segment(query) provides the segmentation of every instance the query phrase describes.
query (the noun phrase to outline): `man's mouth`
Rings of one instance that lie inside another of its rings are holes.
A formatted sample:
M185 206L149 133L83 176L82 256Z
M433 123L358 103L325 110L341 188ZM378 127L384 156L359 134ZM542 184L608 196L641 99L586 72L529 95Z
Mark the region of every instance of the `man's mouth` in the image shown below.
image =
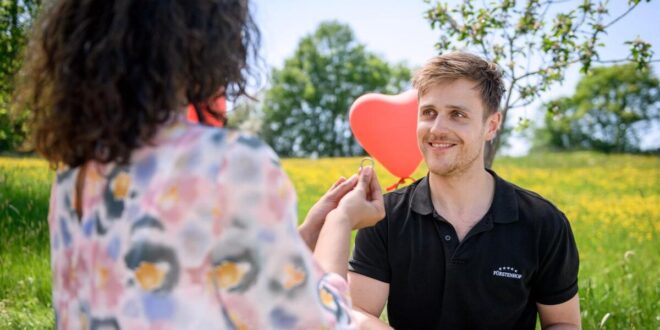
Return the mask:
M456 145L455 143L439 142L429 142L428 145L435 149L447 149L452 147Z

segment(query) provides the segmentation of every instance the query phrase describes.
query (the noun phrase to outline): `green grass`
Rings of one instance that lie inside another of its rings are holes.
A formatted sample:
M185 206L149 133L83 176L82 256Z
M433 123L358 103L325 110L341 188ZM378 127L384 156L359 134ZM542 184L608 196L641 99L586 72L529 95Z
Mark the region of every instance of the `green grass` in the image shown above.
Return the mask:
M0 158L0 328L20 328L31 329L52 327L53 315L51 308L51 294L48 231L46 218L48 207L49 188L52 175L43 161L31 159L16 159Z
M503 177L519 185L537 192L554 202L570 219L580 252L581 263L579 284L583 326L586 329L660 329L660 244L660 158L651 156L604 155L591 153L573 153L569 154L543 154L520 158L499 158L494 169ZM53 321L51 303L48 235L46 219L49 191L52 175L43 161L32 159L0 158L0 328L51 328ZM307 210L340 175L349 176L357 169L360 160L356 158L310 160L294 159L283 160L284 166L295 186L299 197L299 215L302 219ZM397 181L377 165L382 186L387 186ZM413 176L419 179L426 171L421 166Z

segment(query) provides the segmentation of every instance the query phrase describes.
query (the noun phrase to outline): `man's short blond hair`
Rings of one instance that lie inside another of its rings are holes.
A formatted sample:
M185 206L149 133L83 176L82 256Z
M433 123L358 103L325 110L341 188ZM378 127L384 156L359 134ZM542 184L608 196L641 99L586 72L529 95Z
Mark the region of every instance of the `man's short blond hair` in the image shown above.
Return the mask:
M485 108L484 118L498 111L505 89L501 71L495 63L486 60L478 56L465 52L451 52L434 57L430 60L420 69L415 74L412 81L413 87L418 90L419 96L424 95L432 87L438 84L457 80L463 78L475 82L480 92L481 98Z

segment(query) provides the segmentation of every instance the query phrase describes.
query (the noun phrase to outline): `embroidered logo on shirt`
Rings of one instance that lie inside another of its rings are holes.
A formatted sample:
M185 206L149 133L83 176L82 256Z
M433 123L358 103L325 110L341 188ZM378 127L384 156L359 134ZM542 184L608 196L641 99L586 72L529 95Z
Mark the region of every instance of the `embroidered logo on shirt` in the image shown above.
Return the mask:
M498 269L493 271L493 275L496 276L508 278L521 279L523 274L519 274L517 269L512 267L499 267Z

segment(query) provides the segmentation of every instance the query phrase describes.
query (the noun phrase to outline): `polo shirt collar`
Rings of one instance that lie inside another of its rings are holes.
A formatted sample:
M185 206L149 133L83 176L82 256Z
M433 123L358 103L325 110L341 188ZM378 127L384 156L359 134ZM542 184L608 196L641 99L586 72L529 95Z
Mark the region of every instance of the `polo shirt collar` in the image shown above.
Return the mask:
M493 170L485 169L495 178L495 191L493 201L487 214L492 216L493 222L498 223L510 223L518 221L518 205L517 196L513 185L500 178ZM411 198L411 209L415 212L421 215L428 215L434 212L431 196L429 181L429 174L422 178L414 189Z
M423 178L422 178L414 189L411 197L410 206L413 211L421 215L430 215L433 211L433 206L431 198L430 188L429 181L429 173Z

